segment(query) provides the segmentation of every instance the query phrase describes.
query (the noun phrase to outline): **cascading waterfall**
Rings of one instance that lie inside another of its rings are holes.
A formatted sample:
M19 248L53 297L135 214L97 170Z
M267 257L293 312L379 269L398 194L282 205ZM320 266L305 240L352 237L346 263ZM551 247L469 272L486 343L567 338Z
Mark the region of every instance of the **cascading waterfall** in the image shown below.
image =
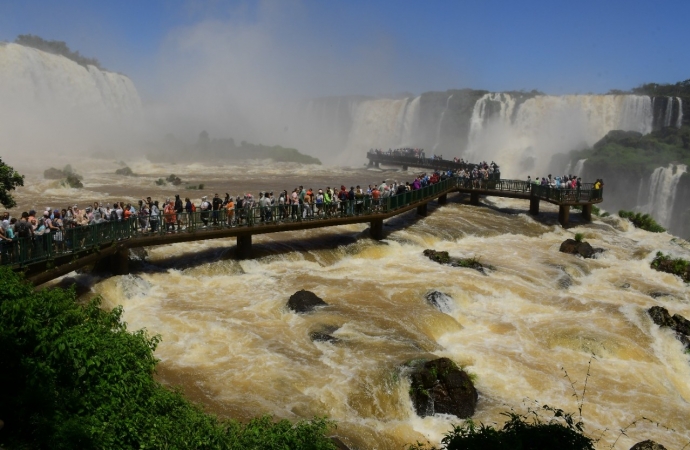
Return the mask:
M358 104L354 113L352 127L348 136L345 152L340 156L338 162L342 164L349 164L361 161L363 152L370 148L382 148L387 149L411 144L407 139L411 139L414 135L419 112L419 97L412 99L408 98L392 100L386 99L367 100Z
M664 122L663 120L664 127L668 127L671 126L671 121L673 113L673 97L668 97L667 99L666 108L664 116Z
M677 97L678 103L678 111L679 111L677 116L676 127L681 129L682 125L683 115L683 110L682 99L679 97Z
M125 120L138 118L141 112L141 101L132 81L126 76L101 70L93 66L84 67L62 56L47 53L39 50L11 43L0 46L0 91L5 105L46 108L53 111L68 111L72 114L81 109L88 115L99 114L111 119Z
M579 176L581 175L584 167L584 163L585 163L587 159L580 159L576 164L573 170L574 171L574 175Z
M434 152L440 143L441 131L444 118L449 106L449 103L453 96L453 94L451 94L448 98L444 109L440 117L439 123L438 125L436 137L436 141L433 147Z
M650 177L648 202L645 209L650 214L654 217L657 222L666 227L670 225L671 218L676 195L676 189L681 177L687 172L687 166L683 164L674 165L670 163L668 167L659 167L655 169Z
M652 130L653 112L650 96L606 95L534 96L517 105L513 95L493 93L484 95L475 105L471 121L467 157L471 159L498 160L509 171L508 176L522 177L534 171L545 171L553 154L567 151L587 145L592 145L611 130L618 129L648 133Z

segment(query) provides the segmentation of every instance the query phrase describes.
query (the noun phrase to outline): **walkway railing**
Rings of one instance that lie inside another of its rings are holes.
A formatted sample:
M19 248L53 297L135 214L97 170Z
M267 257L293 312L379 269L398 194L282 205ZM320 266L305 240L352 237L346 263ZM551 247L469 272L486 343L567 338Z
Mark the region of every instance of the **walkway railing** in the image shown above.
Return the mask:
M0 265L11 265L21 267L67 255L93 251L124 240L160 236L170 233L191 233L233 228L248 228L294 222L318 222L333 219L347 217L359 217L365 222L426 200L430 200L458 189L475 190L480 194L495 191L528 194L551 202L584 203L601 199L601 190L594 190L592 184L586 184L579 190L558 189L515 180L471 180L452 177L420 189L376 199L366 196L354 200L327 204L279 205L212 211L201 211L177 214L161 214L157 216L136 216L124 221L104 222L85 226L67 227L63 231L0 242Z

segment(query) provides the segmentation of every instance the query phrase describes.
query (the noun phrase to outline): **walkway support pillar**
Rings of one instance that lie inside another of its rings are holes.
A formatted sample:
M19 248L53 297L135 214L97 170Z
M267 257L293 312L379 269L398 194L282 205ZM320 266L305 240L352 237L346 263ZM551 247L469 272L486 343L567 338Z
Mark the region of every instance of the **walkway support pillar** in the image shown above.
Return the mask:
M559 208L559 223L564 227L568 226L569 221L570 205L560 205Z
M532 195L530 198L530 208L529 210L530 214L534 215L538 215L539 213L540 200L539 197Z
M129 274L129 250L126 248L121 248L109 257L110 271L115 275L125 275Z
M592 204L584 204L586 205L582 205L582 216L586 221L591 222L592 218Z
M370 235L372 239L377 240L382 240L383 238L383 219L376 219L378 220L373 220L370 224Z
M447 203L447 194L442 194L444 195L439 196L438 200L438 204L441 205L443 205Z
M407 171L408 170L408 166L407 165L403 165L402 168L403 171Z
M244 259L250 259L252 256L252 234L244 234L242 235L238 235L237 238L236 257L241 260Z
M419 205L417 208L417 214L421 216L427 216L427 211L428 213L427 207L428 203L426 203Z
M470 195L470 204L475 206L479 206L479 193L477 192L471 192Z

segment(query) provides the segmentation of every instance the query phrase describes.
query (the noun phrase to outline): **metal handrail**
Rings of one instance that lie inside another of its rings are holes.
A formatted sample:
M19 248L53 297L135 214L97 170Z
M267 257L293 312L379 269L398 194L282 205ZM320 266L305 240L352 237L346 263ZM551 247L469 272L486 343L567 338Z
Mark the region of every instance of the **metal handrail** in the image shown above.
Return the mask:
M236 208L229 211L225 209L168 214L162 212L155 217L136 215L123 221L105 221L101 223L66 228L58 233L53 232L28 238L18 238L11 241L0 241L0 265L24 266L53 259L64 255L90 251L125 240L164 235L169 233L196 232L242 227L249 228L281 223L324 221L336 218L359 217L364 221L368 218L374 220L379 216L391 213L411 205L432 199L455 190L499 191L515 193L523 193L543 199L563 203L577 203L601 200L602 190L594 190L592 184L584 184L582 189L561 189L533 184L518 180L472 180L468 178L451 177L419 189L374 199L366 195L350 200L319 204L315 203L262 206Z

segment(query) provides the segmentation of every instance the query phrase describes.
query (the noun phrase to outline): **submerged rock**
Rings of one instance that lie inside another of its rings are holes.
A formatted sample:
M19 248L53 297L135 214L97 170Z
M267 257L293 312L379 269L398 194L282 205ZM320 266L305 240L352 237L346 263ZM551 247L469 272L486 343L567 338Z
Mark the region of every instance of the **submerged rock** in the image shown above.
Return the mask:
M334 344L340 342L340 339L331 335L340 327L334 326L326 326L322 328L309 333L310 339L313 341L329 342Z
M448 313L452 311L453 300L451 296L447 294L435 290L428 292L425 296L428 304L429 304L441 312Z
M66 177L66 174L61 170L52 167L50 168L45 170L43 175L45 179L62 179Z
M462 267L474 269L486 275L485 269L495 270L495 268L490 265L483 266L477 258L459 258L451 257L447 251L436 251L432 249L427 249L422 253L433 261L434 261L440 264L448 265L454 267Z
M421 417L429 416L438 413L455 415L459 418L469 418L474 414L478 398L478 394L469 375L457 366L454 362L447 358L441 358L435 360L427 361L413 366L413 370L410 377L411 379L410 396L417 414Z
M601 253L605 250L601 248L593 248L589 243L585 242L579 242L573 239L566 239L561 245L559 251L565 253L579 255L585 258L593 258L596 254Z
M287 307L293 311L299 313L304 313L313 311L317 306L327 306L327 303L310 291L300 290L291 296L287 303Z
M645 440L634 445L630 450L666 450L666 449L663 445L659 444L654 441L650 440Z
M647 311L654 323L663 328L670 328L676 332L676 337L685 345L686 349L690 350L690 320L678 314L671 316L667 309L660 306L653 306Z

